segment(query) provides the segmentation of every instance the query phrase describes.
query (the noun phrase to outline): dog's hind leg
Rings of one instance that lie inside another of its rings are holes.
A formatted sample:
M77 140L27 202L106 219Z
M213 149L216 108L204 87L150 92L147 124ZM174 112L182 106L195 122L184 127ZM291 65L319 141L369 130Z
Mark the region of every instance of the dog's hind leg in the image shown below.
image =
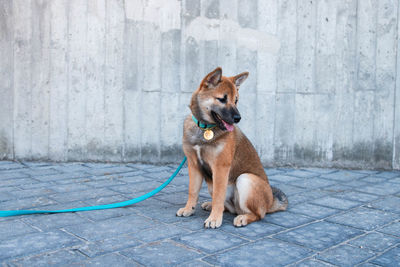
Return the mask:
M234 199L237 216L234 218L233 224L238 227L244 226L258 220L262 219L265 215L268 208L268 204L273 202L272 193L270 188L266 181L255 175L250 173L246 173L241 175L237 178L236 183L235 199Z

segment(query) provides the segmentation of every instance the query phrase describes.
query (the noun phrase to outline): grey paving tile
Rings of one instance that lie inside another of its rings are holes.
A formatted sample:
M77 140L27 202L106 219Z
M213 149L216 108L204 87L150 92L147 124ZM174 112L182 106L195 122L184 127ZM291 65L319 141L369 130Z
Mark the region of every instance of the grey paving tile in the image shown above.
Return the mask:
M295 213L299 213L310 217L321 219L332 215L339 212L337 209L334 209L317 205L316 205L309 203L305 203L303 204L299 204L295 206L290 206L288 210Z
M322 178L318 177L314 177L312 178L306 179L302 179L298 181L292 182L289 184L296 186L308 189L315 189L329 186L333 185L337 183L336 181Z
M353 189L361 187L365 187L370 185L371 184L365 181L359 180L351 180L349 181L342 182L342 184L353 188Z
M200 250L207 253L212 253L245 243L248 241L225 232L213 229L206 229L201 231L188 234L177 237L176 236L173 240L186 245Z
M358 172L350 171L343 171L341 170L336 172L328 174L323 174L321 177L332 180L341 181L348 181L361 178L367 176L367 174L363 174Z
M207 267L214 266L201 260L193 260L195 261L186 262L184 263L179 265L179 267Z
M30 168L28 169L24 169L22 172L29 175L30 176L35 178L40 176L47 175L59 174L61 173L52 168Z
M312 252L308 249L292 244L269 238L261 240L220 253L205 258L203 259L213 265L222 266L270 266L274 265L277 266L282 266L293 263L312 254Z
M292 176L279 174L275 174L277 175L271 175L268 177L270 181L278 184L283 183L297 182L301 182L303 178L300 178Z
M102 175L100 176L106 175L122 173L131 172L135 169L133 169L127 166L111 166L113 167L99 168L97 167L86 170L86 173L93 175Z
M11 162L7 164L1 164L0 166L0 170L13 170L25 168L27 167L23 165L15 162Z
M373 263L382 266L389 266L391 267L400 266L400 247L398 246L396 247L391 249L374 259L370 261Z
M48 198L46 197L38 196L36 197L32 197L20 199L15 199L7 201L0 202L0 210L4 210L23 209L35 209L40 208L44 206L56 204L56 202L55 201Z
M137 233L133 233L135 234L130 234L115 236L107 239L95 241L87 242L76 248L84 254L92 258L101 255L112 252L117 252L124 249L138 246L144 244L136 238Z
M282 171L275 168L264 168L265 171L268 177L271 175L273 175L283 173Z
M30 225L31 225L40 229L43 231L48 231L52 229L59 229L71 225L82 224L89 223L90 221L81 217L74 213L61 213L57 214L44 214L25 216L23 219L23 221Z
M376 174L376 176L381 177L388 178L390 179L396 177L400 177L400 172L398 171L382 171L384 172L380 172Z
M310 191L305 191L305 192L289 196L288 195L289 202L289 206L296 205L296 204L309 202L315 199L321 198L326 196L326 195L330 193L320 190L314 190Z
M180 235L184 235L190 232L190 231L178 226L172 224L170 225L159 225L153 228L143 230L143 231L138 232L135 236L135 238L141 241L146 242L151 242L158 241L163 239L170 238Z
M9 238L14 236L23 235L31 233L38 232L39 231L33 228L29 225L23 222L20 218L16 218L15 220L1 221L0 222L0 243L4 240L9 239Z
M284 230L286 230L287 229L276 225L263 222L257 222L249 224L245 227L236 227L231 223L225 223L219 228L223 231L231 233L245 238L254 240L264 238L272 234L274 234Z
M304 170L317 173L318 174L328 174L333 173L338 171L337 169L323 168L310 167L306 168L301 168Z
M372 232L365 235L350 241L349 244L374 251L380 252L385 250L390 247L398 243L400 243L400 239L395 237L380 233L374 232Z
M358 235L362 234L361 231L354 228L348 227L323 221L321 222L317 222L298 228L282 233L275 235L276 238L289 242L297 244L313 249L320 251L343 242Z
M70 173L57 173L57 174L38 176L34 178L37 180L43 182L56 182L62 180L73 179L76 181L75 179L80 178L89 177L89 175L81 172L74 173L76 172L72 172Z
M84 218L94 221L100 221L112 218L129 215L132 215L136 214L132 208L130 207L124 207L120 208L116 208L112 209L100 210L87 211L77 212L78 215ZM91 205L84 205L87 206L93 206Z
M294 213L287 211L283 211L285 212L278 212L270 214L267 214L263 219L264 222L271 223L288 228L296 227L304 224L309 223L315 220L315 218L310 217Z
M11 266L19 267L24 266L28 267L31 266L39 267L58 266L65 266L82 261L88 258L83 255L75 250L69 250L61 249L61 250L49 252L24 258L14 260L8 263Z
M168 179L173 173L173 171L168 169L169 170L158 172L148 172L143 174L143 176L150 179L150 180L163 182L164 181ZM178 176L181 176L179 173Z
M111 254L107 254L103 255L77 263L76 265L79 266L83 266L87 267L92 266L117 266L122 267L141 266L141 265L133 260L126 257L118 253L109 253Z
M345 192L341 193L335 195L335 197L354 201L363 202L363 203L373 201L379 198L380 196L364 193L353 191L349 192Z
M20 190L17 188L12 186L9 186L5 187L1 187L0 190L0 202L5 201L6 201L17 198L16 197L16 196L12 194L13 191L18 190ZM1 185L1 181L0 183Z
M158 194L155 198L161 201L162 201L177 205L182 205L183 207L186 203L188 197L188 193L185 191L181 191L183 192L178 192L171 194L166 193L162 194Z
M394 221L399 218L398 215L391 213L378 210L360 207L351 211L331 217L327 219L328 221L345 225L354 227L359 229L368 230L372 230L389 223Z
M364 178L360 179L360 181L361 181L374 184L382 182L384 182L388 179L386 178L385 178L373 175L374 176L368 176Z
M23 198L41 196L48 196L56 192L51 189L46 187L47 188L37 188L26 190L17 189L17 190L10 191L10 193L13 197L14 198Z
M377 230L377 231L391 235L393 235L399 237L400 237L400 221L398 221L391 224Z
M12 186L19 187L23 185L29 185L38 183L38 181L32 178L28 178L30 177L26 178L23 178L3 180L0 181L1 182L1 186L4 187Z
M308 190L304 188L292 185L286 184L281 184L273 182L270 182L271 186L273 186L277 187L283 191L287 196L291 196L296 194L303 193L307 192Z
M36 253L42 253L46 251L55 250L61 248L69 247L77 245L81 243L82 241L71 235L64 232L58 231L50 231L45 234L41 233L33 233L4 240L0 244L0 260L2 260L14 257L19 257Z
M352 191L353 189L352 187L346 184L340 183L336 184L335 184L325 187L321 188L321 190L322 190L329 193L340 193L348 191Z
M113 191L125 194L128 194L133 196L138 194L139 193L146 193L151 191L155 189L161 185L163 183L156 181L148 181L139 183L132 184L113 186L109 187L109 189L113 190Z
M108 196L116 195L118 194L114 191L108 189L102 188L93 189L95 188L90 188L85 190L54 194L49 196L50 198L55 200L60 203L66 203L74 201L78 201L82 200L83 201L94 198L98 198Z
M126 249L120 252L121 254L133 259L146 266L172 266L192 260L197 258L201 258L202 254L195 250L182 246L171 241L165 241L163 242L158 242L150 243L140 247Z
M330 267L335 266L328 263L312 258L311 259L307 259L298 263L292 266L299 267Z
M315 177L320 175L321 174L317 172L313 172L306 170L302 169L299 169L295 170L286 172L286 175L293 176L301 178L310 178Z
M385 182L377 184L361 187L358 187L354 189L361 192L369 193L377 195L382 195L395 194L400 192L400 187L397 185L399 184L388 182Z
M82 191L87 190L92 188L87 185L82 183L73 183L69 184L62 184L50 185L46 187L51 190L55 193L67 193L77 191Z
M390 196L389 196L382 199L381 200L371 203L371 205L372 207L378 209L394 213L396 213L400 214L400 197Z
M133 215L118 217L96 222L78 225L69 226L65 227L67 231L86 240L93 241L106 239L114 236L131 233L134 233L147 228L154 227L156 223L144 217L135 214Z
M332 196L328 196L326 197L314 200L311 203L336 209L345 210L347 210L362 205L362 203L349 200L340 198L337 198Z
M399 184L400 182L400 177L395 178L391 179L390 178L389 182Z
M376 255L374 253L366 249L362 249L360 248L347 245L340 245L340 246L330 249L321 253L316 256L317 258L330 263L340 266L353 266L357 264L361 263Z
M18 171L13 170L11 171L0 171L0 181L10 179L15 179L29 177L29 175L25 173Z

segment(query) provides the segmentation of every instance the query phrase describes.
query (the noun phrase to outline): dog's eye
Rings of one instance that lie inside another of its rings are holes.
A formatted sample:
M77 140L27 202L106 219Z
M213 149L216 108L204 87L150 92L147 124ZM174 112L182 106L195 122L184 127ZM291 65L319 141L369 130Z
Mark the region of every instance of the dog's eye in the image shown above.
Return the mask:
M226 103L227 101L227 95L223 95L225 96L222 98L216 98L222 103Z

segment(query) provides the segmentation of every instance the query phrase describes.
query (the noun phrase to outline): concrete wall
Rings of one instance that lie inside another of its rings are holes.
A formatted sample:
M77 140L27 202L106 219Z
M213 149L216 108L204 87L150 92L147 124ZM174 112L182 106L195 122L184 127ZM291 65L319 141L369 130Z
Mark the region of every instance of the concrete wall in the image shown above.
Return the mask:
M250 77L242 87L239 107L243 118L240 126L256 146L264 163L270 165L335 166L400 169L400 101L399 4L398 0L257 0L48 0L0 0L0 158L13 159L68 161L74 160L178 162L181 158L182 119L189 113L188 105L191 92L196 89L202 77L217 66L222 66L225 75L233 75L246 70L250 72Z

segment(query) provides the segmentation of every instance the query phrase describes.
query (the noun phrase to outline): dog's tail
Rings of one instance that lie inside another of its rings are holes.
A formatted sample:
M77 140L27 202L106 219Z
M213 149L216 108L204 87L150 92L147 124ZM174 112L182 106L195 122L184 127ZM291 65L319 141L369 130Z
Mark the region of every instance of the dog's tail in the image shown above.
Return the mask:
M271 208L269 209L268 213L272 213L278 211L283 211L287 209L288 203L288 199L286 195L279 189L275 187L271 186L272 191L273 195L273 204Z

